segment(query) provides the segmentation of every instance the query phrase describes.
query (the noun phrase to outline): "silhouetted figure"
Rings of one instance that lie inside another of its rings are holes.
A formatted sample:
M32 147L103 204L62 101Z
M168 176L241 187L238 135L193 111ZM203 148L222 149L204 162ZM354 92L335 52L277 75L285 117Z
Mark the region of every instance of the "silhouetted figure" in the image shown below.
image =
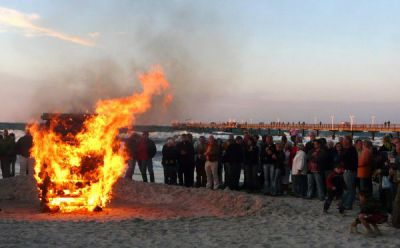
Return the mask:
M259 151L255 141L253 137L252 137L245 142L244 163L244 172L246 176L247 181L245 183L245 188L251 191L253 191L257 189L257 168L259 156Z
M176 148L174 140L172 138L168 138L167 143L163 146L162 153L162 163L164 170L164 180L165 184L174 185L178 184L177 183L177 179L178 159L178 152Z
M155 182L153 167L153 163L152 160L156 153L156 147L154 142L150 139L149 138L149 133L144 131L142 137L139 141L137 147L137 156L140 172L141 170L142 177L144 182L148 182L147 175L147 171L149 172L150 178L150 182Z
M15 166L17 158L16 145L15 139L15 135L14 133L10 133L9 135L11 140L12 140L13 146L13 148L10 154L11 162L11 167L10 176L13 177L15 176Z
M242 165L243 163L243 141L242 137L238 136L237 136L234 142L230 143L227 148L225 156L225 160L228 165L229 169L228 168L229 173L228 174L226 183L228 187L232 190L239 190L239 183Z
M196 187L205 187L207 182L206 174L205 169L206 157L205 155L207 147L207 143L205 138L204 136L200 136L199 140L196 145L195 150L196 155L195 159L196 173Z
M9 136L8 130L4 130L4 136L2 140L0 140L0 154L1 166L3 178L11 177L12 176L11 169L12 162L15 161L14 158L16 153L15 152L16 145L15 141L15 137L13 138L10 134Z
M33 172L34 164L34 160L31 156L30 151L33 145L33 138L30 133L28 129L27 129L24 136L23 136L17 141L16 146L16 151L19 156L20 168L19 176L23 176L29 174L29 175L33 175L34 171Z
M125 178L132 179L132 177L134 174L135 167L137 162L137 146L140 139L140 137L138 134L134 133L126 140L125 145L126 150L128 157L128 166L127 170L125 174Z
M194 183L194 166L195 168L194 159L194 147L192 143L190 141L188 135L184 134L182 134L181 139L182 139L180 143L179 142L177 146L178 154L178 175L179 185L184 185L187 187L192 187Z

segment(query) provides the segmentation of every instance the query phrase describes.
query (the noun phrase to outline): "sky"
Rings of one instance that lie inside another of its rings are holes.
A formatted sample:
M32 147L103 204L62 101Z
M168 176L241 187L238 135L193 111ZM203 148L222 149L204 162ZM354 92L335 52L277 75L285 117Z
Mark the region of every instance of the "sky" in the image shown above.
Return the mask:
M399 122L400 60L400 1L337 1L207 0L168 0L117 1L105 0L88 1L70 0L52 1L48 0L12 1L0 1L0 122L29 121L38 119L43 112L76 112L89 111L98 99L127 96L137 89L137 74L155 64L161 65L172 87L174 100L168 110L156 107L139 121L148 124L165 124L179 120L224 121L229 120L256 122L283 121L330 122L333 115L336 121L349 121L349 115L354 115L357 123L371 123L371 115L376 117L376 122Z

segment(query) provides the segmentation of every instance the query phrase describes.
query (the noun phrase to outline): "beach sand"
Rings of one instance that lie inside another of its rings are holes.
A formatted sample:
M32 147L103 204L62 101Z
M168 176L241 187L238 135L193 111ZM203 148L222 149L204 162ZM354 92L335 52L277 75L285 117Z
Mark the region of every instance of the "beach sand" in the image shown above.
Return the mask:
M400 237L398 230L391 228L387 223L381 226L383 237L367 238L362 235L353 235L349 233L349 225L357 213L356 209L347 213L344 217L338 214L333 204L329 214L322 214L322 202L315 200L306 200L290 197L274 197L248 194L226 190L214 191L157 184L146 184L122 179L114 186L112 202L102 211L94 213L84 213L52 214L40 212L34 181L25 177L18 177L0 180L0 229L3 233L0 237L0 247L293 247L400 247Z

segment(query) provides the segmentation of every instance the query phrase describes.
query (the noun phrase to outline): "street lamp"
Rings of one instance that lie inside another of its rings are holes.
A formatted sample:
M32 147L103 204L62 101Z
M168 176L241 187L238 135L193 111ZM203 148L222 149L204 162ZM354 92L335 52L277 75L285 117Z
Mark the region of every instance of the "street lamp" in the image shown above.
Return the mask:
M372 115L371 118L371 124L374 125L375 123L376 116L374 115Z
M355 121L355 116L351 114L348 116L350 117L351 131L353 130L353 125Z
M334 120L335 116L333 115L329 116L331 117L331 127L333 131L334 128Z

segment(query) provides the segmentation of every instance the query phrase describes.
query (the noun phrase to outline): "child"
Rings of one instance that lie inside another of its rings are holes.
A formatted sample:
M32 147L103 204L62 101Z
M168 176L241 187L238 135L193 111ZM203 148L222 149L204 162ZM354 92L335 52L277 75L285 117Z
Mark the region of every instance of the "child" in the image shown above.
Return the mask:
M338 166L331 173L328 177L327 180L327 194L328 196L324 204L324 210L323 208L324 213L327 213L330 206L334 198L336 197L340 199L338 207L339 211L339 213L343 214L344 212L344 207L342 201L342 197L345 185L344 179L343 178L343 174L344 170L342 167Z
M361 210L358 216L351 225L351 233L359 233L357 230L357 225L362 224L367 230L366 235L373 237L376 235L380 235L381 233L377 225L382 224L388 220L388 216L385 212L381 210L380 204L372 198L367 198L366 193L362 191L359 193L360 205ZM372 230L370 225L374 228Z

